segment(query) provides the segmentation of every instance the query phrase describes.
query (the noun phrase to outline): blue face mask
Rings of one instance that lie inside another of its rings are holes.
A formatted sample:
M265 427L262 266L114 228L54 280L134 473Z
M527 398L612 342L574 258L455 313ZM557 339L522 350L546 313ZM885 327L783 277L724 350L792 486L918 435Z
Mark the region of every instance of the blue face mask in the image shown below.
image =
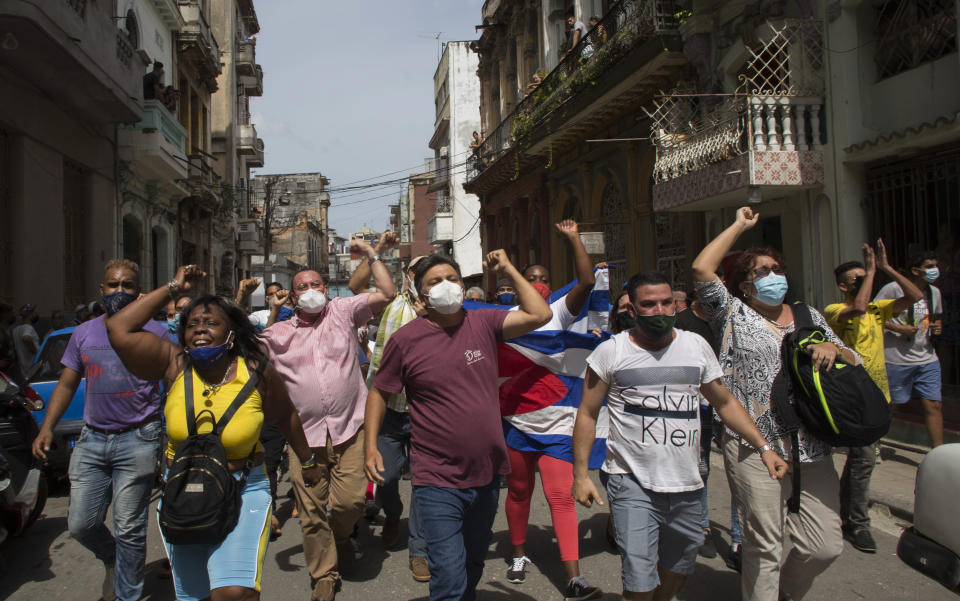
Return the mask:
M180 324L180 320L181 316L178 312L174 317L167 320L167 329L170 334L177 334Z
M294 315L294 310L286 306L282 306L278 313L278 321L285 321L290 319Z
M114 293L102 295L102 299L107 315L111 316L123 309L126 306L138 298L138 294L127 293L122 290Z
M515 300L516 296L515 293L501 293L497 295L498 303L502 305L511 305L515 304Z
M225 356L230 345L230 336L224 344L213 347L207 347L187 348L186 350L194 366L200 369L211 369Z
M925 269L923 277L925 281L932 284L934 282L939 278L940 274L939 268L935 268Z
M782 304L784 298L788 288L787 280L785 276L774 273L771 273L766 276L754 280L753 284L757 291L755 298L763 304L771 306L776 306Z

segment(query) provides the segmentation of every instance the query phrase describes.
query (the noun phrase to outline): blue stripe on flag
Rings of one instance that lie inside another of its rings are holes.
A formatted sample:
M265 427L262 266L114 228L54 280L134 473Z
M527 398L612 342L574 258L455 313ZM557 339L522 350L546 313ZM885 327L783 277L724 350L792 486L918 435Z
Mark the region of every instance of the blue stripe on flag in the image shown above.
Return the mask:
M504 420L503 425L506 444L511 448L522 451L543 453L551 457L573 463L572 437L564 435L536 435L522 432ZM592 447L588 465L590 469L598 469L602 467L606 456L606 439L596 438Z

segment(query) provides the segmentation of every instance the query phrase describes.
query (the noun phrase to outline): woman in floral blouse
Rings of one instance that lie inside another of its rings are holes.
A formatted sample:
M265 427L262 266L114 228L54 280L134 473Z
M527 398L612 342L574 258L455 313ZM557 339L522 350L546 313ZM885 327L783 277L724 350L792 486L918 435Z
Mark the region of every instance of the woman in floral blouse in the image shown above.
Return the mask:
M743 546L741 584L743 601L776 601L787 598L802 599L816 577L838 557L843 548L839 510L839 480L830 457L831 447L800 428L800 466L790 466L802 470L801 511L795 514L785 512L792 488L791 478L771 481L756 451L727 429L723 436L724 462L734 501L743 519ZM787 290L784 261L779 252L771 248L753 248L742 253L726 289L714 273L742 233L755 226L759 216L748 207L738 209L736 222L719 235L700 254L693 264L698 296L715 330L721 333L720 361L726 384L755 421L757 428L785 460L790 461L790 439L772 407L773 382L781 367L780 352L782 338L794 329L792 309L782 301ZM830 369L838 355L847 363L860 364L860 357L841 342L818 311L810 309L815 324L826 333L829 341L811 346L813 358L820 368ZM781 563L785 535L791 538L793 549ZM789 396L796 394L790 385Z

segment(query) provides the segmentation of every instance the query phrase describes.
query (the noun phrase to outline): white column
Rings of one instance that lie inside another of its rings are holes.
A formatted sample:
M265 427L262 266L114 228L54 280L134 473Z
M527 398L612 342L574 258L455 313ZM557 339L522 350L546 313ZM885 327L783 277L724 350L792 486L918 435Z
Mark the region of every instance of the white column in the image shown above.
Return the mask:
M770 150L781 150L776 129L776 98L770 97L765 100L765 102L767 113L767 145Z
M766 146L763 131L763 122L764 124L763 114L764 106L761 101L755 101L751 99L750 104L753 121L753 137L754 135L753 145L755 150L762 151L766 150Z
M811 146L812 150L821 150L820 123L819 115L821 106L819 104L814 104L810 106L811 112Z
M799 104L796 108L796 118L797 136L796 138L797 150L802 151L808 150L805 131L805 115L807 108L807 104Z
M793 139L792 122L791 114L793 108L790 103L790 99L785 97L781 99L781 120L783 143L783 150L788 151L792 151L796 150Z

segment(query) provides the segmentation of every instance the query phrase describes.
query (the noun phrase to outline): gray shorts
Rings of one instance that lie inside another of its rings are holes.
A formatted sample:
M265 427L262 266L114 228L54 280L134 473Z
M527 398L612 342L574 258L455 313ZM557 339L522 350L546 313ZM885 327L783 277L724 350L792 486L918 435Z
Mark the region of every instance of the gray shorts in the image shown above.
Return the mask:
M657 567L685 576L694 572L698 551L704 540L701 519L700 490L675 493L658 493L642 487L631 474L607 474L601 471L601 477L606 487L614 525L616 542L621 551L623 589L632 592L649 592L660 584Z

